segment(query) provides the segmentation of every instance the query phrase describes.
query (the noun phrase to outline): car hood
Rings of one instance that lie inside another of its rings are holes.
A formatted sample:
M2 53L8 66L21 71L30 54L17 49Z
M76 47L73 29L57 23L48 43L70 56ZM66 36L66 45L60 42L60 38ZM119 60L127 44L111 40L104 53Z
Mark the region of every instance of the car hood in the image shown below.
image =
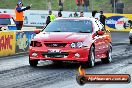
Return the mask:
M69 43L74 42L78 42L85 41L85 39L90 38L92 38L90 36L92 35L89 33L78 33L64 32L49 32L51 33L47 32L49 33L41 33L37 34L34 38L34 40L38 40L46 42L65 42Z

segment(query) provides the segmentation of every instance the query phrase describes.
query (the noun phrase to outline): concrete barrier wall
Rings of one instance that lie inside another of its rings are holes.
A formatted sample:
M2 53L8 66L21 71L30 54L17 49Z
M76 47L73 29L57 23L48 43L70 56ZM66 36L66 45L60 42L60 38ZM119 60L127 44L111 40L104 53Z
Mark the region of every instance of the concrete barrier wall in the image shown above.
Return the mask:
M0 56L7 56L15 54L24 53L22 52L27 52L28 50L29 45L31 40L36 34L32 31L3 31L5 32L0 32Z
M106 22L106 28L111 31L124 31L122 32L128 31L126 32L130 31L130 23L127 21L131 20L132 22L132 14L114 14L108 13L104 15L107 17Z
M15 32L0 32L0 56L5 56L15 54L15 45L16 41L15 38Z
M130 26L129 28L130 24L129 25L128 20L132 20L132 14L120 14L106 13L105 16L107 17L106 22L106 28L110 30L111 31L130 31ZM45 26L46 19L48 15L48 11L46 10L27 10L29 11L25 11L24 14L25 19L24 20L24 25L29 26ZM68 11L63 11L62 13L64 18L65 17L69 17L71 14L73 18L74 15L74 12ZM15 16L14 9L0 9L0 11L3 11L1 12L5 11L10 14L14 15L15 18ZM92 17L92 13L90 12L85 12L84 15L86 17ZM53 11L53 12L57 17L58 12L59 11ZM100 13L96 14L96 18L99 18L100 14L98 14ZM78 15L80 14L78 11Z
M20 31L15 33L16 35L16 42L15 53L27 52L30 44L31 39L35 36L35 33L32 31Z
M46 25L46 21L48 14L48 10L26 10L28 11L24 11L24 25L27 26L45 26ZM70 11L64 11L62 13L64 18L65 17L69 17L71 15L73 18L74 16L74 12ZM12 14L15 19L15 13L14 9L0 9L1 12L5 11L10 14ZM92 16L91 12L87 12L83 14L85 15L84 16L88 17L92 17ZM56 17L58 16L58 11L53 11L53 14L57 16ZM79 11L78 13L77 11L78 15L80 15Z

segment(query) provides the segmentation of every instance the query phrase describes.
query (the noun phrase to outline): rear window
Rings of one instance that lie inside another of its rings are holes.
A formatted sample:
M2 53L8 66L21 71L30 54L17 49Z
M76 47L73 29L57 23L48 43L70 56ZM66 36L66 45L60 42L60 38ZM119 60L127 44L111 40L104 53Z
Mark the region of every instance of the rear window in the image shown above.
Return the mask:
M71 19L69 20L65 19L61 19L63 20L56 20L52 22L46 27L44 31L47 32L81 32L84 33L82 32L86 33L84 32L88 33L92 32L92 22L89 20L75 20Z
M10 25L11 23L10 18L0 18L0 25Z

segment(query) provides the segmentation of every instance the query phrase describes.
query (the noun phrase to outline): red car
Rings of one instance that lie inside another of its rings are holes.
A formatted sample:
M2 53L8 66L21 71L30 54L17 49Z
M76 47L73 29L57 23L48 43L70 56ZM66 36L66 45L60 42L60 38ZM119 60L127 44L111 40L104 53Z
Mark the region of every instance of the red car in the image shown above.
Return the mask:
M39 60L50 60L54 62L67 61L75 61L79 62L84 63L90 67L93 67L95 64L95 59L101 59L103 63L108 63L112 61L112 49L110 32L108 30L104 29L103 25L96 19L92 18L88 18L82 17L84 18L58 18L54 21L49 24L45 29L34 37L31 42L29 49L29 60L30 66L37 66Z
M5 27L7 27L9 25L15 25L15 23L12 15L7 13L0 13L0 28Z

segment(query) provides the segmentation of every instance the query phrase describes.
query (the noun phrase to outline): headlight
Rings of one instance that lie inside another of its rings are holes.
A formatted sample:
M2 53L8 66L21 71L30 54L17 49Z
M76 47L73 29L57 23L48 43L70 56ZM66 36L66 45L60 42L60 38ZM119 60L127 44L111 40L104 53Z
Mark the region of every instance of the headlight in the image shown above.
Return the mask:
M35 41L31 41L30 46L35 47L41 47L42 46L41 42Z
M75 45L79 48L82 48L83 46L83 42L77 42L77 45Z
M74 44L73 42L70 46L72 47L70 48L75 48L76 46L75 42Z
M84 42L75 42L70 45L72 49L73 48L82 48L84 44L82 43Z

